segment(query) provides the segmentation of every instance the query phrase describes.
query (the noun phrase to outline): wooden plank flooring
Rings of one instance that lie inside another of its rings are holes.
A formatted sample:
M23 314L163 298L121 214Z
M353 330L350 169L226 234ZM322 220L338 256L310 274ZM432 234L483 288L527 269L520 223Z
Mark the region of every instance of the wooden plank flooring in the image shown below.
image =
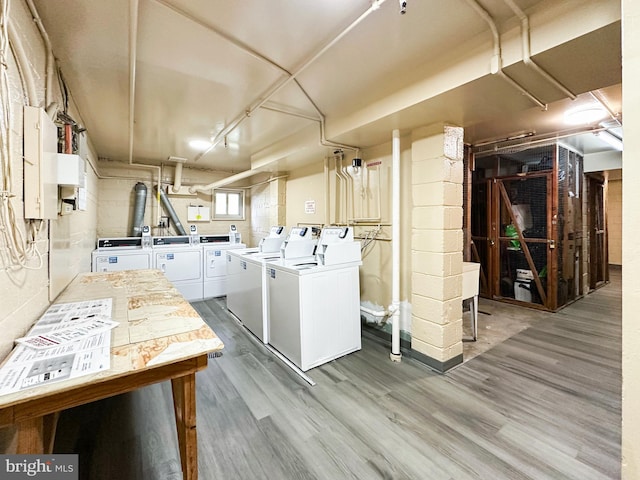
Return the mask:
M224 299L193 304L225 343L224 355L210 360L209 368L197 374L199 463L200 479L333 479L536 479L614 479L620 477L621 369L621 303L619 274L613 273L611 284L543 320L442 376L406 357L399 365L388 360L388 349L365 336L361 351L307 372L318 383L313 388L293 374L231 319L224 308ZM80 453L82 479L177 479L181 477L169 382L65 412L61 418L55 449L57 453Z

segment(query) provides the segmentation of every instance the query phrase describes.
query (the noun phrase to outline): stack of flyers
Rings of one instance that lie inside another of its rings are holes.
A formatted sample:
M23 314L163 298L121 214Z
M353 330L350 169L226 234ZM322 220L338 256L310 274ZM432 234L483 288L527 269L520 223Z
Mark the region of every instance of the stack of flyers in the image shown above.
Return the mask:
M17 343L33 348L38 349L55 347L84 339L113 328L119 324L109 318L96 316L90 320L77 323L73 323L64 328L48 332L24 337L16 339Z

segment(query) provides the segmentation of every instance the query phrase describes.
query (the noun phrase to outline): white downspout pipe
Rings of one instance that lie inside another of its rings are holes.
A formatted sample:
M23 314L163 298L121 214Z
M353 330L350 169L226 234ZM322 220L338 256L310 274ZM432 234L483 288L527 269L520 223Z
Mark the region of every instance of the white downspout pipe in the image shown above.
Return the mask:
M390 355L390 359L395 362L400 362L402 357L400 350L400 317L399 308L400 286L400 200L400 135L398 129L394 129L392 133L392 239L391 243L392 253L392 301L391 308L393 309L392 322L392 349Z

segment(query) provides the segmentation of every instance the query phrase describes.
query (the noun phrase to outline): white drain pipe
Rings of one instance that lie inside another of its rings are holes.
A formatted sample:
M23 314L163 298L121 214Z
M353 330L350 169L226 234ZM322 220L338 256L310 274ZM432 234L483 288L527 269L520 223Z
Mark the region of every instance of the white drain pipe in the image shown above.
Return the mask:
M392 252L392 307L393 311L392 320L392 349L390 355L390 359L395 362L400 362L402 357L400 350L400 315L399 308L400 286L400 137L399 130L395 129L392 133L392 238L391 242Z

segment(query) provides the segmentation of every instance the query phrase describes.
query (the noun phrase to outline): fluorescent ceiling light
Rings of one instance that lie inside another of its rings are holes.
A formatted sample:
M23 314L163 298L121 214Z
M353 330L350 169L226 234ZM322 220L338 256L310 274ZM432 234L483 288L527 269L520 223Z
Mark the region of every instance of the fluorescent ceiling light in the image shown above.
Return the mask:
M604 130L596 134L598 138L607 143L616 150L621 151L623 150L623 143L621 139L607 130Z
M571 125L582 125L594 123L601 120L607 116L608 112L601 106L593 104L587 104L569 110L564 113L564 123Z
M200 151L203 151L211 147L212 143L206 140L196 139L194 140L189 141L189 145L192 149Z

